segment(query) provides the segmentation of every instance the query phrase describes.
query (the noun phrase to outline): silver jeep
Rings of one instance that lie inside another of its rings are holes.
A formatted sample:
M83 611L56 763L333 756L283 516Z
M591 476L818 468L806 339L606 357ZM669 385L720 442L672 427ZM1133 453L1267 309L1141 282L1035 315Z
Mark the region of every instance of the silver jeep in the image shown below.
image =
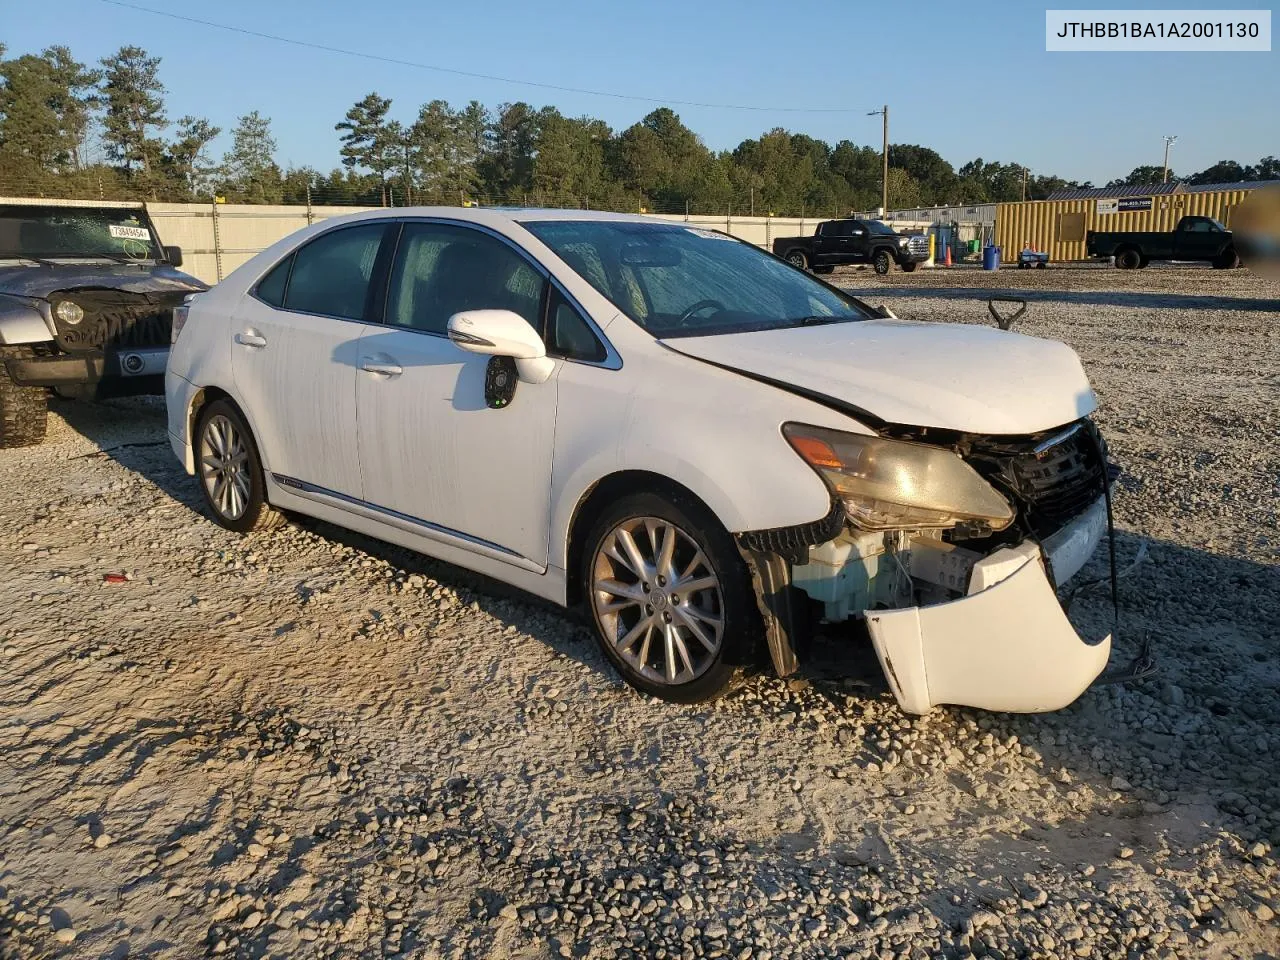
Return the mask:
M67 396L90 398L163 393L163 381L171 334L172 311L187 295L207 289L207 285L177 269L183 263L179 247L163 247L142 204L0 201L0 448L38 444L45 436L48 390Z

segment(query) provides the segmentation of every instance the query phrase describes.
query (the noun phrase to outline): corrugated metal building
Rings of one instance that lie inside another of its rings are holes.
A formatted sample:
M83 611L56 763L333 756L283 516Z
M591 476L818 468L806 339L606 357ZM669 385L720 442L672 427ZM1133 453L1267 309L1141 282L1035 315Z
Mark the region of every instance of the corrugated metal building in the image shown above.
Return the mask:
M1172 231L1182 216L1197 215L1214 217L1229 227L1232 212L1249 192L1248 185L1232 185L1232 189L1190 192L1180 184L1160 185L1162 192L1142 192L1145 188L1109 188L1096 188L1107 196L1097 196L1093 190L1071 191L1088 195L1073 198L998 204L996 215L995 243L1001 248L1003 260L1009 261L1028 245L1041 252L1048 252L1052 261L1086 260L1085 236L1088 231Z
M930 223L946 223L987 224L994 223L997 204L953 205L889 210L882 219L886 221L918 221Z

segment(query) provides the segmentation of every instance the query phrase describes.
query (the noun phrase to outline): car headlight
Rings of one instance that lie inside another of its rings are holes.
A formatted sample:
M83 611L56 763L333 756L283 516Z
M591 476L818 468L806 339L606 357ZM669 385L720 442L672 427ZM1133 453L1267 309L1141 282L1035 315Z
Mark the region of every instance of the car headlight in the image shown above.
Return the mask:
M904 247L908 245L910 241L908 237L902 237L898 239L899 245Z
M67 300L63 300L57 304L54 311L57 318L67 324L72 325L76 325L83 320L85 313L82 307L73 301Z
M850 521L865 529L944 528L967 522L980 522L997 531L1008 526L1016 516L1010 504L957 454L940 447L841 432L820 427L791 423L784 425L783 434L799 455L815 469L836 495L844 500Z

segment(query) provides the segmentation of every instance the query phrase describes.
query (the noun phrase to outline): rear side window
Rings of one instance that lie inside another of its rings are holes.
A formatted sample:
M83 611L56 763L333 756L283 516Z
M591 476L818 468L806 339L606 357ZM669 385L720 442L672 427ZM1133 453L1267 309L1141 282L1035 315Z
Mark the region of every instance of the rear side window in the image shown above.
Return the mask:
M279 308L284 304L286 286L294 256L290 255L275 267L259 282L255 291L257 298L272 306Z
M317 238L296 252L284 299L285 309L360 321L366 317L375 265L388 226L384 223L375 223L338 229Z

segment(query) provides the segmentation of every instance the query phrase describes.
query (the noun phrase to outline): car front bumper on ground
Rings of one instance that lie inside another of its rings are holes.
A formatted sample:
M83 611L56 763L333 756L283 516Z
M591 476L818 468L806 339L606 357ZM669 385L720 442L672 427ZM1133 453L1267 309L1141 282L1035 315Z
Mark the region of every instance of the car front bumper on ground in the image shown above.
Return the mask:
M868 628L878 657L899 704L908 713L923 714L941 703L1012 712L1041 712L1059 709L1073 702L1105 669L1110 655L1111 635L1089 643L1076 633L1059 603L1048 570L1060 584L1080 569L1094 551L1106 530L1105 504L1101 500L1041 546L1031 541L995 551L973 567L969 596L936 605L867 612Z

